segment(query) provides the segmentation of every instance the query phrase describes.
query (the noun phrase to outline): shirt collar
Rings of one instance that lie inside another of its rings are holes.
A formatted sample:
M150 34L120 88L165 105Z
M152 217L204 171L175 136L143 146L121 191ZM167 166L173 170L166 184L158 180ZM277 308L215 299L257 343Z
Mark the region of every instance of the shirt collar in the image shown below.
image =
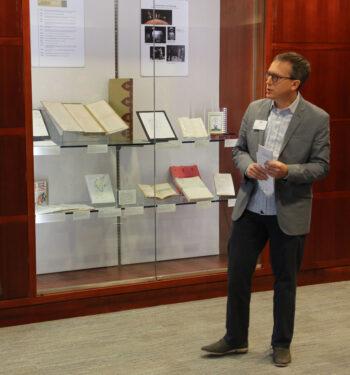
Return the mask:
M299 103L300 99L300 93L298 92L296 99L286 108L282 110L279 109L275 107L274 102L273 100L271 103L271 105L270 110L274 109L273 110L278 113L279 112L284 112L289 110L293 115Z

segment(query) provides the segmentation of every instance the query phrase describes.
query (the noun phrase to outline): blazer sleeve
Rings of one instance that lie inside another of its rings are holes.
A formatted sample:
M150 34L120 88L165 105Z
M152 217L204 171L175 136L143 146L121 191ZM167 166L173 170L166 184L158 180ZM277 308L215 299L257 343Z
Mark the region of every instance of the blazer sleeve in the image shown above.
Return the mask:
M325 114L319 122L319 125L312 141L311 150L309 159L306 163L300 164L288 164L288 176L287 183L301 184L306 183L311 183L316 180L321 179L327 176L330 168L329 161L330 145L329 122L329 115Z

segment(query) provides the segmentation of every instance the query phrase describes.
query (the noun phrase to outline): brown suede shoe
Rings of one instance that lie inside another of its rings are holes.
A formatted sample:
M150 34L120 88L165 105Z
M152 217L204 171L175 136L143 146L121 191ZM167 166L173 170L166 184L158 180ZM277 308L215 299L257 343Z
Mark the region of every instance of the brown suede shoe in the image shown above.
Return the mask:
M277 347L273 347L273 360L274 364L278 367L284 367L288 366L291 362L291 355L290 350L289 348Z
M224 338L223 338L216 342L207 346L204 346L200 349L214 355L223 355L231 353L244 354L248 352L248 344L246 343L237 347L230 345L226 342Z

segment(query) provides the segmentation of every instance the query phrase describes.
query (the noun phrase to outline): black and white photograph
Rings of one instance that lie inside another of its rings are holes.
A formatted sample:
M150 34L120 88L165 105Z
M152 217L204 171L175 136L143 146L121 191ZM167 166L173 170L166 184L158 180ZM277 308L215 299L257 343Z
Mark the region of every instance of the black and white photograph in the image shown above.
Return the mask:
M146 9L141 9L141 23L143 24L164 25L172 25L172 10Z
M190 51L189 42L189 4L188 0L150 0L139 0L141 5L141 23L140 31L141 53L141 76L175 76L188 76L188 71Z
M150 58L153 60L165 60L165 47L161 47L155 46L157 47L150 47Z
M175 41L176 39L176 28L172 26L167 28L167 35L168 41Z
M168 45L167 48L167 61L170 62L185 62L185 46L183 45Z
M166 43L166 27L162 27L146 26L145 29L145 43Z

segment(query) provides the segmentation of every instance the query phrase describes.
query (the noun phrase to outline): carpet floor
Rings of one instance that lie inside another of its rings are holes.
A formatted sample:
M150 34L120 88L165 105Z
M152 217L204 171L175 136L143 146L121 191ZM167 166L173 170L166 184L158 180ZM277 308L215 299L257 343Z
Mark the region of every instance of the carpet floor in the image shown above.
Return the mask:
M4 328L0 328L0 375L15 375L196 375L256 374L263 375L283 374L350 375L350 281L301 287L297 290L297 308L294 340L292 346L292 364L286 368L273 367L269 345L272 327L272 291L253 293L251 304L251 319L248 354L213 358L200 351L200 347L223 337L224 329L226 298L219 298L90 316Z

